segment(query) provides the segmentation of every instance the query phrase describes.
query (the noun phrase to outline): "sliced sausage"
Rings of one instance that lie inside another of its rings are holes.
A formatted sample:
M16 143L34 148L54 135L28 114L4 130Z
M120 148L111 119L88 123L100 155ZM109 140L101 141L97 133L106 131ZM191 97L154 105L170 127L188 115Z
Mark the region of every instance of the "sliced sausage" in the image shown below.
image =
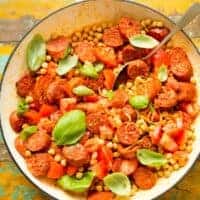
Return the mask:
M122 45L123 45L123 39L120 33L118 26L114 26L116 27L112 27L105 30L103 34L103 38L102 38L104 43L108 46L113 47L118 47Z
M76 144L76 145L69 146L65 146L63 149L63 155L71 165L80 166L81 166L88 163L89 161L89 155L84 146L80 144Z
M130 63L127 68L127 74L129 78L134 80L137 76L147 76L149 71L150 70L148 65L142 60L138 59L139 60L135 60Z
M152 143L150 137L148 136L143 136L137 143L137 145L141 148L150 149L152 147Z
M153 28L150 28L147 33L149 35L160 41L164 39L168 34L169 33L169 29L165 27L161 28L157 27Z
M154 77L155 78L149 78L147 81L146 88L147 86L147 94L146 94L151 100L155 98L160 91L161 89L161 83L158 79Z
M22 130L22 126L25 121L23 117L18 115L16 111L13 111L10 115L9 119L10 123L11 126L14 131L19 132Z
M133 176L135 183L139 188L144 189L149 189L153 187L156 183L156 181L157 179L155 174L149 169L145 167L138 167L134 173Z
M139 131L136 126L134 122L124 122L117 130L116 134L119 141L121 143L125 145L129 145L134 144L138 141L139 137Z
M128 99L128 94L122 89L117 89L119 90L115 91L115 93L111 102L112 107L117 107L121 108L127 103Z
M127 62L132 60L137 59L141 56L140 55L139 51L135 50L137 49L135 48L134 47L130 45L126 45L122 50L122 58L123 62Z
M63 79L58 79L60 80L56 80L49 84L49 85L46 92L47 98L50 103L59 103L60 99L65 98L67 94L65 84L66 86L66 81Z
M17 138L16 136L15 143L15 147L18 152L24 157L26 156L26 153L25 153L27 149L24 143L24 142L20 137L19 135Z
M50 136L46 133L42 132L37 132L39 133L35 133L29 137L25 143L27 149L28 149L33 152L35 152L40 151L45 149L50 145L51 141L51 140Z
M76 47L75 50L75 54L77 54L79 58L82 62L88 61L93 63L94 61L95 63L96 59L94 51L94 46L90 43L86 41L82 41L84 42L79 42Z
M163 87L162 92L158 94L158 96L159 97L155 98L154 102L155 108L160 108L167 109L175 106L177 103L178 98L176 93L173 89L165 87Z
M28 95L29 95L29 94L34 86L35 80L30 74L27 74L25 75L21 78L16 83L17 94L22 97L24 97Z
M33 175L37 177L46 176L47 173L50 167L50 163L52 158L51 157L49 154L45 153L38 153L31 156L31 157L26 159L27 166L30 171Z
M51 134L52 131L55 125L55 122L47 118L41 118L38 124L37 125L37 126L40 132L41 131L46 132L50 134Z
M122 17L119 22L119 29L121 33L124 37L128 38L132 36L140 33L142 28L141 23L140 25L139 21L137 21L128 17Z
M100 127L105 125L108 124L108 118L106 114L102 112L97 112L93 113L89 113L86 117L87 124L87 128L91 133L98 134L100 133Z
M173 74L178 80L185 81L189 81L193 73L192 65L191 64L188 58L186 53L182 48L178 47L168 50L169 57L170 61L170 69Z
M136 153L137 151L140 147L136 145L131 145L127 147L124 147L120 145L118 145L118 150L121 156L126 159L134 159L136 157Z
M137 117L137 113L136 112L132 107L133 106L131 106L127 104L127 105L124 106L120 111L120 117L123 122L128 121L135 121Z

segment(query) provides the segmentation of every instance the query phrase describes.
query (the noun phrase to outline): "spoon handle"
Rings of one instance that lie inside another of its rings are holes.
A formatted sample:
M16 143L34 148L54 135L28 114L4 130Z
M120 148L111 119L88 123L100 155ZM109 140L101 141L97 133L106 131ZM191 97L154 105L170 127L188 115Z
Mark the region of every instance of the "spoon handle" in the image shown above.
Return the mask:
M172 30L159 44L159 45L156 46L148 55L143 58L143 60L145 60L149 58L159 49L174 35L180 30L181 30L188 24L198 15L200 15L200 3L194 3L186 12L176 24L176 25Z

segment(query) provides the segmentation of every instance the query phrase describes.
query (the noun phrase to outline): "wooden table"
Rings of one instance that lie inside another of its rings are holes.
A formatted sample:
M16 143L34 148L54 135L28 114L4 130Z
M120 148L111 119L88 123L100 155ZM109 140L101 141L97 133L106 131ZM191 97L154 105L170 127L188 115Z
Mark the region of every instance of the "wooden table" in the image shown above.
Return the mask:
M73 0L42 0L38 1L34 0L0 0L0 70L2 71L5 65L5 63L15 44L37 21L51 12L61 7L73 2ZM0 200L45 200L49 199L36 188L27 180L24 177L19 171L11 160L3 143L2 138L0 134ZM168 192L159 198L159 200L200 200L200 161L198 160L191 170L181 182ZM180 15L195 1L191 0L141 0L137 2L146 4L157 9L171 17L173 20L177 20ZM193 39L196 45L200 48L200 17L187 27L186 31Z

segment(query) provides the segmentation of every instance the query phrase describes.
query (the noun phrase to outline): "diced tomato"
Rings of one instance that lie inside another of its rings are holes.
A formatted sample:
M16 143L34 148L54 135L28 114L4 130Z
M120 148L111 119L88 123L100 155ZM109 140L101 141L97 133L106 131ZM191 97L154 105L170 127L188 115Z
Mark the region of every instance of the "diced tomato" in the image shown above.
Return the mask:
M95 94L94 95L84 96L83 99L85 102L97 102L99 100L99 96Z
M30 110L26 112L23 114L23 115L29 124L34 125L38 123L40 119L40 115L39 112L38 112L34 110Z
M64 175L64 167L60 164L54 161L52 161L50 165L49 172L48 170L47 177L53 179L58 179Z
M106 89L111 90L113 88L115 80L115 76L113 72L114 71L110 69L107 69L103 70L104 77L105 79L104 84L106 88Z
M64 112L74 109L77 101L76 98L64 98L60 99L60 108L61 112Z
M112 192L96 192L91 194L90 194L87 199L88 200L114 200L114 196Z
M100 161L92 167L93 172L94 171L97 178L102 179L107 175L109 170L108 171L108 167L105 161L103 160Z
M91 138L87 140L84 144L85 149L90 153L97 151L102 145L102 140L98 138Z
M85 145L85 143L89 140L91 133L88 131L87 130L81 139L80 139L79 143L83 145Z
M162 135L162 129L160 125L158 126L154 129L154 130L149 133L150 136L153 144L158 144Z
M39 112L41 117L47 117L51 115L52 113L56 111L56 110L55 106L52 106L47 104L43 104L41 107Z
M138 161L135 157L135 159L127 160L123 160L120 167L120 171L126 175L129 175L133 174L136 169L137 169L138 165Z
M188 114L193 118L197 115L197 113L194 108L192 104L190 103L188 103L184 102L180 104L180 109Z
M163 64L167 66L169 66L169 55L162 49L158 50L152 57L152 61L154 66L154 70L159 67Z
M70 176L71 176L75 175L78 170L78 167L72 165L68 165L66 170L66 174Z
M26 150L27 150L23 140L19 137L21 136L18 136L15 140L15 147L20 154L25 157L26 156L26 152L25 154Z
M119 89L115 91L113 98L111 102L112 106L115 107L122 108L127 103L128 99L128 95L123 89Z
M169 136L168 134L164 133L161 138L160 140L160 144L165 150L170 152L174 152L178 150L178 146L174 139Z

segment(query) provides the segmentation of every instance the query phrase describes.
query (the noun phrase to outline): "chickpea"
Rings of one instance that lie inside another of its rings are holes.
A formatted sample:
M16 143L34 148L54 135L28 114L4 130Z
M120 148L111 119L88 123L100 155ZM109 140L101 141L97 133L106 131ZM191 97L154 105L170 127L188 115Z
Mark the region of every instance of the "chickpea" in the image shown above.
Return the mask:
M75 36L78 38L81 38L81 32L79 31L77 32L75 32Z
M103 30L101 26L97 27L97 30L96 31L100 33L102 33Z
M89 32L90 37L91 36L92 36L96 33L91 30Z
M90 29L89 27L85 27L84 30L85 33L87 33L91 30Z
M73 43L74 42L77 42L78 41L78 37L74 35L72 38Z

